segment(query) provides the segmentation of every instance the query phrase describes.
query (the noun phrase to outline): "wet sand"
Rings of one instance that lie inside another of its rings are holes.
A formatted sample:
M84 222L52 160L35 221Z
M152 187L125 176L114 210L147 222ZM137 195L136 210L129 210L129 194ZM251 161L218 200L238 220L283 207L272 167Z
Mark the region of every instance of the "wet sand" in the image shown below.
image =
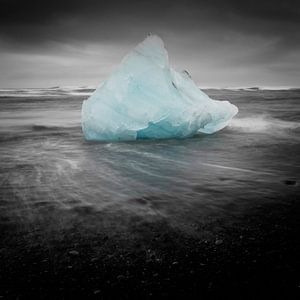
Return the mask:
M76 298L117 299L179 298L196 299L298 299L300 290L299 263L300 244L299 167L300 156L299 123L299 91L242 91L214 90L206 91L215 99L230 99L241 111L229 127L216 134L207 136L201 135L186 140L142 141L127 143L88 143L83 139L80 127L80 106L84 97L78 91L53 90L6 92L0 98L0 299L72 299Z

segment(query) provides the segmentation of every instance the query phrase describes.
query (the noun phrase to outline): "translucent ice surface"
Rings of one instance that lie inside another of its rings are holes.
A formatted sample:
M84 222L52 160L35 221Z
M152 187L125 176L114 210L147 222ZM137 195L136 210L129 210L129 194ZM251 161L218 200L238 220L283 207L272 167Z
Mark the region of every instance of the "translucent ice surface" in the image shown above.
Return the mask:
M208 95L201 91L193 81L187 71L179 73L169 67L168 54L161 39L155 35L151 35L139 44L124 58L119 66L107 80L101 85L96 90L82 105L82 127L84 135L87 140L125 140L148 139L183 138L192 136L198 132L211 134L227 126L234 115L238 113L238 108L227 101L219 101L210 99Z

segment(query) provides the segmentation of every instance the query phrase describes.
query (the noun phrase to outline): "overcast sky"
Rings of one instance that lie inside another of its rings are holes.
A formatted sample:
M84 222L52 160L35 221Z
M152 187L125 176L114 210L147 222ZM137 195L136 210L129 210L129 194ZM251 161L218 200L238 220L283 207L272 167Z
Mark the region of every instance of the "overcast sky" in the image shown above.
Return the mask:
M177 70L187 69L200 87L257 86L300 86L300 1L286 0L246 0L242 1L234 0L227 1L207 0L184 1L154 0L125 1L112 0L106 1L96 0L0 0L0 87L43 87L73 85L97 85L108 76L118 64L124 55L150 32L158 34L164 41L168 51L171 65Z

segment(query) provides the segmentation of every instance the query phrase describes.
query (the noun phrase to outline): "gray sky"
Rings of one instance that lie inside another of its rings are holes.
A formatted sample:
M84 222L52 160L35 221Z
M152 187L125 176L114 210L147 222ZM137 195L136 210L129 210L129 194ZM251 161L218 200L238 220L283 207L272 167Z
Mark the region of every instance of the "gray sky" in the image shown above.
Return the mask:
M253 86L299 86L300 70L300 1L287 0L283 1L246 0L242 1L233 0L177 1L162 0L158 1L80 0L26 0L0 0L0 87L44 87L70 85L97 85L108 76L119 63L124 55L150 32L155 33L161 36L169 53L171 65L178 70L187 69L200 87Z

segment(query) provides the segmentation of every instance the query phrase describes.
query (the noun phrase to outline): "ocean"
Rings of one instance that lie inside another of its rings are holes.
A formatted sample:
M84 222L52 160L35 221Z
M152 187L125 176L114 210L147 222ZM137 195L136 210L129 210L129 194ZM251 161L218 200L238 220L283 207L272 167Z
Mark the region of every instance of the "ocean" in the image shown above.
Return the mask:
M228 100L239 108L239 112L228 127L212 135L200 134L192 138L179 140L143 140L131 142L86 142L82 134L80 120L82 101L94 91L90 88L53 88L45 89L0 89L0 231L1 297L22 298L36 296L43 298L59 297L67 298L73 295L112 296L131 299L133 295L152 297L186 294L193 298L200 294L211 295L220 291L240 293L250 290L265 293L273 285L274 292L298 289L299 279L296 275L299 266L296 251L299 247L299 237L290 238L290 233L299 233L299 206L297 200L299 193L300 143L300 89L279 90L243 89L206 89L206 93L213 99ZM266 253L272 251L267 261L269 268L265 272ZM243 272L243 262L251 276ZM279 258L279 269L274 268Z

